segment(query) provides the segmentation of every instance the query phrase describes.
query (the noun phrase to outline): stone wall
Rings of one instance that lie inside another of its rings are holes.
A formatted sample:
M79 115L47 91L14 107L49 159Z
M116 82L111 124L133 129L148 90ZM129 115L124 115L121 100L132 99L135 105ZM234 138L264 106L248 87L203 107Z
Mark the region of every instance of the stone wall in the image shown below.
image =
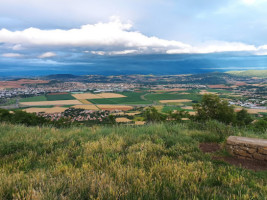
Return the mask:
M226 147L228 151L230 154L239 158L253 160L267 161L267 140L265 139L259 139L243 137L231 136L227 139L227 145Z

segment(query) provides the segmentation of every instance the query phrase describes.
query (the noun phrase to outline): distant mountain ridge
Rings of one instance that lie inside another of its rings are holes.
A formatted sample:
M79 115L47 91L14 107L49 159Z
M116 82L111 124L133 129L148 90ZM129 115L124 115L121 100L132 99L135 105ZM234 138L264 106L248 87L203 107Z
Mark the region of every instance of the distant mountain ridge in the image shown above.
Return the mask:
M227 73L238 76L250 77L254 77L267 78L267 70L247 70L245 71L229 71L225 73Z

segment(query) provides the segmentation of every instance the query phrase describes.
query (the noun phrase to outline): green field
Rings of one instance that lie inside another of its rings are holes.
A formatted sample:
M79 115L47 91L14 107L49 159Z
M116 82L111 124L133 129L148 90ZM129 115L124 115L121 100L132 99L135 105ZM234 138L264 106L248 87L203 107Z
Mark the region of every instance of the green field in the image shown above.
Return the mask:
M163 124L147 125L140 127L121 126L109 127L76 128L64 129L28 127L16 125L0 124L0 199L110 199L236 199L265 199L267 192L267 172L256 172L229 165L225 162L211 159L215 155L226 155L223 150L217 153L205 154L200 151L198 147L200 142L223 142L227 134L239 134L257 137L257 135L218 124L211 123L201 130L197 127L189 129L185 124ZM219 129L222 135L216 134ZM265 133L260 137L267 138Z
M127 97L119 98L113 98L97 99L93 99L87 100L95 104L129 104L129 105L134 104L152 104L152 101L142 99L141 96L147 94L142 92L141 93L133 92L121 92L123 93L118 93Z
M195 94L196 93L188 94L178 94L180 93L176 94L166 93L159 94L153 93L155 94L149 94L144 97L147 99L152 101L158 100L156 101L163 100L174 100L183 99L187 99L195 101L197 101L201 100L201 95Z
M75 98L70 94L60 94L58 95L46 95L47 100L50 101L65 100L73 100L77 99Z
M47 100L46 96L42 95L43 96L37 96L25 98L21 99L20 102L34 102L43 101L47 101Z
M171 111L177 110L180 111L184 110L185 111L192 111L194 110L190 110L186 109L188 110L183 109L179 106L174 106L176 105L172 106L164 106L162 110L162 112L167 113Z
M209 92L213 92L220 93L232 93L232 91L227 90L213 89L205 89Z

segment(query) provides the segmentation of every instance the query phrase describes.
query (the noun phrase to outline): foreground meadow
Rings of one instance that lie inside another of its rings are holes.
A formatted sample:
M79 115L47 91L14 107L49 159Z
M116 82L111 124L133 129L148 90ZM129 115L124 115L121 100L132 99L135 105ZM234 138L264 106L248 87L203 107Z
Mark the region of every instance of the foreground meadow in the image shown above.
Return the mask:
M99 126L63 129L31 127L16 125L0 124L0 199L140 199L265 199L267 195L267 171L257 172L236 167L220 161L212 159L213 154L203 154L198 147L200 142L216 142L223 143L227 135L243 135L256 137L267 138L267 134L258 135L240 130L233 129L217 123L212 122L202 127L186 124L161 124L147 125L140 127L125 126L103 127ZM224 155L227 153L222 150L216 155Z

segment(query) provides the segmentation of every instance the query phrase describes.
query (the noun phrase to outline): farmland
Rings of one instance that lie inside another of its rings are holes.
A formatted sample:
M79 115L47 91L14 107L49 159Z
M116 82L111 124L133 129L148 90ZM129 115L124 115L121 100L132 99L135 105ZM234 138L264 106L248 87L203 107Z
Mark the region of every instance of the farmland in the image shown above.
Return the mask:
M114 98L96 99L91 99L90 101L95 104L124 104L128 105L135 104L152 104L152 101L150 100L146 100L141 96L148 94L145 92L123 92L118 94L122 95L126 97L120 98Z
M99 110L99 108L97 106L93 105L74 105L76 106L72 106L72 108L78 109L93 110Z
M160 100L159 102L164 104L167 103L181 103L188 102L192 102L192 100L186 99L181 99L177 100Z
M45 105L43 106L50 105L76 105L83 104L80 101L76 100L63 100L59 101L43 101L27 102L21 102L20 104L23 106L41 106Z
M20 102L34 102L43 101L47 101L47 100L46 96L42 95L43 96L37 96L25 98L21 99Z
M107 89L103 88L95 89L83 89L83 91L76 90L72 92L70 90L66 91L58 90L52 92L48 92L42 95L20 99L20 109L27 109L27 112L49 112L43 109L48 106L52 107L51 112L57 107L68 108L84 109L88 111L93 110L91 111L105 110L115 114L121 111L125 111L123 117L127 117L129 119L133 119L133 117L127 115L131 109L131 112L137 111L142 113L145 108L149 106L153 106L160 112L165 113L176 110L181 111L183 110L188 111L191 115L195 115L192 105L200 102L203 95L208 94L216 94L230 102L230 104L239 107L244 107L248 108L248 112L256 119L266 114L266 106L267 104L262 95L265 91L260 79L249 79L249 84L243 79L245 78L235 80L235 78L230 77L228 84L218 83L206 83L206 85L191 84L175 84L157 85L153 84L149 85L138 85L130 84L126 86L132 90L118 90L117 92L113 92L113 84L104 84ZM103 87L103 83L99 84L95 83L89 85L93 87ZM120 87L124 85L124 84L116 84L116 87ZM201 76L197 75L195 79L201 79ZM257 101L253 100L257 94L258 99ZM169 81L178 76L170 77ZM186 76L186 78L191 78L195 76ZM145 79L153 80L148 76ZM161 78L159 77L153 76L153 78ZM205 74L203 78L207 78ZM77 84L75 85L81 85L82 83ZM231 75L226 75L227 77ZM42 109L37 109L37 107Z
M118 105L98 105L98 108L102 110L111 110L109 111L116 110L120 110L125 111L132 110L133 108L132 106Z
M153 101L158 100L156 101L165 100L174 100L185 99L189 99L193 101L199 101L201 99L201 95L200 95L197 93L184 94L176 93L177 94L169 93L168 92L166 93L158 94L152 93L145 96L147 98L145 99L151 100L155 100Z
M51 101L66 100L73 100L77 99L75 98L70 94L66 93L68 94L55 94L51 95L51 94L46 95L47 101Z

